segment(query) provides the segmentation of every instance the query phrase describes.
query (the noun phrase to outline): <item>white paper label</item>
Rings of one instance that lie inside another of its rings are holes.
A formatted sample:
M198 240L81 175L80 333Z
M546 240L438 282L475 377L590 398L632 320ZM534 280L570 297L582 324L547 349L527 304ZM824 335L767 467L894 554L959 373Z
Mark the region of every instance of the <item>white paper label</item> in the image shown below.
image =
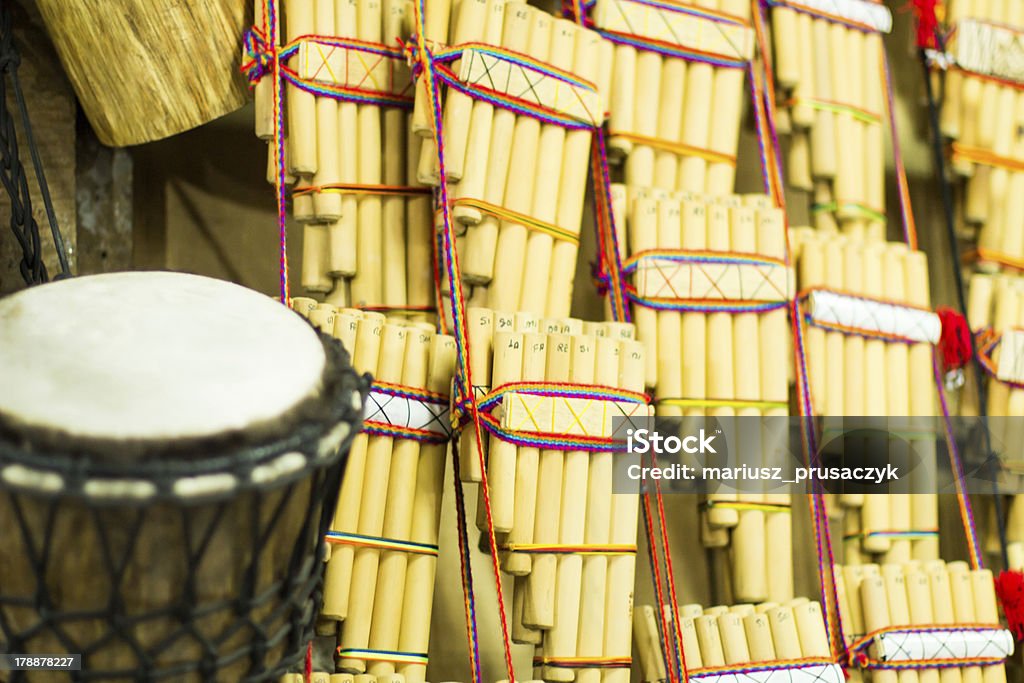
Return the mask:
M808 312L814 322L837 325L908 339L915 342L937 344L941 334L941 323L937 315L928 311L841 294L825 290L816 290L809 293Z

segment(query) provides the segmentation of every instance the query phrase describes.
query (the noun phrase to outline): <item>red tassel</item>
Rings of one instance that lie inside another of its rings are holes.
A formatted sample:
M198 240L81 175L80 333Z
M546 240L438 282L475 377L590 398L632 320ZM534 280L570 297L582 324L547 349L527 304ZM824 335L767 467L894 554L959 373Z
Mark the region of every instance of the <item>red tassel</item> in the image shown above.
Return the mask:
M964 316L949 307L941 307L936 310L941 322L941 334L939 344L944 369L947 373L965 367L972 357L973 349L971 334Z
M304 670L304 679L305 683L309 683L312 679L313 667L313 644L311 640L307 646Z
M1024 573L1014 570L1002 571L995 580L995 587L1009 628L1018 641L1024 639Z
M936 49L936 35L939 25L937 10L938 0L911 0L911 6L917 18L916 42L918 47Z

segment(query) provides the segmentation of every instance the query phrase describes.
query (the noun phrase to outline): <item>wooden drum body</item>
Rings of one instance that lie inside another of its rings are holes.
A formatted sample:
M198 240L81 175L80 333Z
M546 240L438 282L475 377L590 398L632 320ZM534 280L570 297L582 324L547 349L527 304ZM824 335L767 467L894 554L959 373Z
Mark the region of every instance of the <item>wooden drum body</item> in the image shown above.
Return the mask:
M0 301L0 374L12 379L0 402L0 649L6 653L83 654L82 673L10 673L11 681L87 680L270 681L301 662L312 633L323 565L324 537L338 493L349 442L359 426L368 383L351 369L340 343L319 336L295 314L259 294L207 278L163 273L132 273L82 278L40 287ZM206 427L195 418L207 412ZM32 376L36 388L22 389Z

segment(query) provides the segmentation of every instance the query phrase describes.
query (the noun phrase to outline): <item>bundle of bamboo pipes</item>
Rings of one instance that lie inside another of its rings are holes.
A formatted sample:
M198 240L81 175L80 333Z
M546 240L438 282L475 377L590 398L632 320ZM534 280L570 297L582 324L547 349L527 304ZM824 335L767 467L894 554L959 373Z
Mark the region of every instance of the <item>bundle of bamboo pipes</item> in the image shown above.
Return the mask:
M987 643L985 652L971 652L971 647L964 644L962 634L934 635L912 643L910 638L902 641L900 633L889 634L890 642L876 636L868 652L872 659L893 661L918 652L922 660L935 660L938 667L941 658L957 655L1003 657L1013 652L1012 638L1009 633L1001 630L992 572L988 570L971 570L965 562L944 563L940 560L880 565L873 564L837 566L835 572L840 611L848 644L877 631L891 627L915 627L963 625L990 627L981 641ZM1004 665L997 664L984 667L970 666L948 669L916 668L915 679L924 682L946 681L951 680L1001 682L1006 680ZM871 670L869 680L875 683L904 680L905 673L889 669ZM948 638L958 638L961 642L953 644Z
M426 654L428 644L446 444L363 433L354 440L329 538L331 549L325 579L320 635L335 633L337 621L342 621L339 637L339 669L380 676L401 675L410 682L425 680L426 660L409 662L403 657L389 659L389 653ZM298 298L292 305L323 331L333 333L352 354L355 369L373 374L377 381L447 396L455 366L455 339L434 333L432 325L385 318L382 314L333 307ZM412 408L400 415L389 400L376 400L371 392L366 420L394 422L395 426L429 428L416 423ZM435 407L430 413L443 425L448 413Z
M1008 385L999 378L999 369L1019 364L1019 357L1006 356L1006 346L1001 342L989 355L997 370L996 375L985 375L986 397L985 413L991 418L987 422L994 452L1001 458L1004 469L999 475L1001 484L1005 484L1010 491L1020 491L1021 463L1017 446L1024 438L1019 418L1024 417L1024 390ZM978 272L972 275L969 282L968 317L982 340L986 331L1000 335L1012 334L1012 330L1024 328L1024 279L1006 274L990 275ZM999 553L998 523L1005 523L1009 568L1024 569L1024 498L1014 494L1004 506L1004 520L996 519L997 510L993 500L985 500L987 521L986 550ZM968 376L960 406L960 415L971 417L979 415L979 393L973 376Z
M624 201L616 201L617 225L625 225L630 252L637 263L633 278L638 296L651 300L680 304L743 303L786 300L792 293L791 272L786 265L787 249L783 211L771 206L767 195L725 196L711 199L689 193L634 188L630 191L614 186L613 197L633 196L627 212ZM661 309L636 304L633 311L639 339L647 345L647 384L656 387L657 415L690 418L777 418L788 414L789 329L784 308L760 313L740 313ZM732 542L731 583L734 598L745 602L782 601L792 598L791 537L788 495L764 493L710 495L702 520L702 537L706 547L724 549ZM733 263L663 261L645 256L657 251L668 257L686 253L708 257L731 254L772 259L754 267L755 272ZM773 555L785 559L769 577L758 570L770 547ZM766 464L784 448L766 433L762 443ZM770 506L744 510L752 504Z
M637 524L637 494L612 494L612 452L566 451L516 445L496 435L484 433L484 443L477 443L471 425L462 434L461 481L474 483L483 479L477 448L486 448L490 517L500 545L502 570L515 576L512 615L512 640L536 645L538 677L545 680L628 681L628 667L603 669L594 659L629 659L630 630ZM632 325L613 323L584 323L575 319L549 320L523 313L514 315L474 307L468 311L471 372L478 395L519 382L548 382L563 385L594 385L643 392L644 347L633 339ZM530 394L528 385L521 393L505 394L502 403L502 423L508 427L541 433L607 435L610 426L601 415L616 412L609 403L606 411L557 399L546 400ZM614 404L623 415L646 416L650 409L644 404ZM486 529L488 514L482 494L478 498L477 526ZM618 548L614 553L600 548Z
M804 598L795 598L783 604L769 603L711 607L704 609L699 605L665 606L670 630L674 629L674 622L678 619L686 668L691 676L700 674L701 670L780 662L780 669L802 666L793 660L815 658L832 659L820 604ZM634 634L642 672L642 680L651 683L667 680L666 667L675 662L674 645L667 654L659 636L656 608L644 605L634 611ZM843 683L843 671L835 664L813 664L813 671L804 671L808 679L828 683Z
M457 229L463 233L457 240L463 279L472 289L470 304L558 317L569 316L589 163L592 133L589 129L567 130L449 87L445 96L442 128L446 173ZM597 92L585 92L516 60L480 50L468 50L451 67L461 81L555 110L572 109L591 125L600 124L602 110L599 65L611 47L594 32L516 0L473 0L459 3L448 38L450 46L495 46L574 75L597 86ZM419 158L419 180L436 185L440 182L436 151L436 133L429 124L417 132L426 136Z
M419 137L409 134L412 91L410 71L398 50L408 10L404 0L290 0L284 3L284 37L288 41L311 35L300 47L293 67L299 77L310 82L350 88L391 99L393 107L320 97L291 83L285 88L287 137L284 159L291 191L294 220L304 224L301 284L308 292L322 294L334 305L397 311L430 309L434 304L432 270L424 267L432 258L432 213L429 189L416 181ZM271 83L265 78L256 85L256 135L269 142L274 132ZM363 40L397 52L384 56L315 40L331 37ZM268 157L268 182L275 182L279 162L271 141ZM256 0L257 26L264 2Z
M891 29L891 16L883 4L853 0L838 0L825 3L802 3L800 11L783 2L772 8L771 18L776 86L780 102L787 105L784 131L790 132L787 179L791 187L811 193L816 227L833 230L839 224L844 233L879 240L885 237L885 139L887 86L883 68L884 50L880 33ZM834 20L837 16L876 29L867 31ZM806 10L818 6L833 17L829 19Z
M1021 132L1024 121L1024 93L1018 80L997 72L1004 60L998 56L1000 50L1015 51L1016 34L1024 28L1024 5L1016 2L990 2L979 0L956 0L948 3L947 22L956 32L949 47L954 64L946 73L940 124L941 133L952 141L952 170L964 181L960 217L962 234L969 239L977 235L980 261L995 269L1003 260L1020 261L1024 256L1024 170L1020 167L1024 156L1024 136Z
M625 158L625 181L627 185L723 195L733 192L737 150L744 95L744 68L713 65L697 57L687 60L621 42L615 45L611 85L609 154ZM714 11L706 16L667 4L654 5L626 0L598 0L594 10L594 23L603 30L624 34L742 63L750 61L754 50L754 35L749 23L751 4L745 0L697 0L693 6Z
M936 415L932 352L929 343L888 342L876 337L808 324L804 332L808 378L815 414L833 418L831 424L849 429L858 416L901 418L895 431L902 431L907 419ZM908 249L903 243L867 243L834 233L824 233L806 227L791 230L791 243L796 251L800 291L816 290L863 297L850 308L857 322L844 325L869 330L881 318L871 301L883 300L898 307L888 309L891 318L910 320L912 315L922 316L922 326L929 324L924 310L930 305L926 254ZM887 562L906 562L911 559L930 560L938 558L938 515L935 479L936 456L934 439L930 435L909 437L915 468L885 495L846 493L838 499L844 510L844 551L847 564L864 563L870 555L882 555ZM908 455L900 438L883 443L893 461L906 462ZM933 492L908 496L910 490ZM928 421L922 421L922 430L928 431ZM897 332L879 327L876 332Z

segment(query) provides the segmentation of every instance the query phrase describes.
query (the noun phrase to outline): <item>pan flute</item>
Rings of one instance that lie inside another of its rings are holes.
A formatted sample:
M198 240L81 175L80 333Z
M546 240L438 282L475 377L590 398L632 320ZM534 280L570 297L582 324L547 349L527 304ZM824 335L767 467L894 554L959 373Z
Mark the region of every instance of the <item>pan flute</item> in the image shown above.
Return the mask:
M640 605L634 613L634 635L641 664L642 680L652 683L665 680L666 662L674 662L675 641L663 645L657 622L661 617L662 629L674 633L678 630L689 676L707 680L731 680L733 676L756 671L763 677L769 669L777 673L770 678L758 678L764 680L797 680L803 677L825 683L843 683L845 676L841 667L833 662L820 604L805 598L795 598L784 603L744 604L704 608L695 604L665 607L665 615L658 615L653 607Z
M290 78L285 89L287 142L280 159L272 142L268 149L268 181L275 182L280 172L285 171L291 194L294 219L304 225L301 285L310 293L322 294L334 305L412 314L419 319L434 306L432 270L423 266L432 262L432 214L429 188L416 182L419 138L409 134L413 96L411 75L398 41L405 35L408 9L404 0L291 0L284 3L284 39L297 42L295 52L286 65ZM274 132L271 84L265 79L255 87L257 136L270 141ZM257 26L262 22L263 1L256 0Z
M773 3L771 18L776 85L780 100L786 105L792 134L787 163L790 186L810 193L816 227L831 230L841 227L844 233L879 240L885 237L885 162L884 135L889 88L881 34L891 30L892 18L886 6L869 0L814 1L797 3Z
M962 183L959 219L964 237L977 237L978 261L987 269L1019 267L1024 261L1024 176L1024 137L1020 133L1024 118L1024 93L1021 88L1024 76L1015 63L1022 50L1020 32L1024 26L1024 7L1019 3L994 3L959 0L950 4L947 20L953 30L947 46L945 87L940 120L940 132L951 141L951 167Z
M630 631L637 528L637 494L612 494L612 452L587 445L612 437L613 418L646 418L651 410L642 398L644 350L629 325L586 323L573 319L554 320L471 307L468 313L472 378L481 397L482 424L490 425L478 442L471 424L462 431L461 481L481 481L485 451L487 495L479 488L476 522L481 529L492 528L497 536L502 571L515 576L511 617L512 641L536 646L536 676L545 680L629 680ZM559 448L558 441L576 442Z
M623 160L626 185L722 195L733 192L741 114L743 109L745 68L754 56L755 35L749 23L751 4L743 0L701 0L689 6L644 3L633 0L597 0L591 18L594 25L615 39L609 108L609 154Z
M1000 625L992 573L988 570L971 570L966 563L933 560L922 562L836 566L840 610L848 643L859 643L854 647L859 659L870 670L872 683L903 680L905 673L886 667L914 664L915 678L923 683L952 680L1006 681L1003 662L1013 651L1013 637ZM947 668L951 659L964 663L962 667Z
M624 225L629 251L624 260L624 272L631 277L630 289L638 337L647 346L647 384L655 387L658 416L689 418L776 417L788 415L789 330L784 307L793 290L794 279L788 264L783 211L771 207L767 195L707 197L687 193L615 186L617 225ZM787 495L722 493L708 496L702 527L705 546L725 549L732 535L731 591L736 599L746 602L783 601L792 597L791 534ZM765 464L783 449L778 436L763 434ZM759 569L767 559L769 548L775 570L766 577Z
M473 0L459 4L447 46L434 54L443 61L441 72L447 80L441 124L446 177L462 278L471 289L470 304L558 317L569 316L591 147L592 129L603 121L599 64L609 46L597 33L516 0ZM425 137L419 160L419 180L436 185L440 183L433 115L421 133Z
M889 561L932 560L938 557L935 443L929 420L919 419L936 414L931 345L938 342L941 325L929 308L926 256L899 243L865 243L843 235L795 229L791 238L798 244L797 267L804 315L807 376L815 414L826 416L826 440L832 428L848 429L866 425L891 431L896 436L857 446L887 449L892 462L907 462L909 457L916 465L909 476L890 486L890 495L843 494L839 499L846 511L844 523L844 551L847 564L858 564L879 553ZM907 495L911 490L932 492ZM878 420L888 415L896 422Z
M323 331L334 334L350 352L357 370L373 374L376 380L366 405L364 429L355 439L328 540L331 546L324 586L321 635L333 634L340 620L338 657L340 668L382 676L400 673L406 681L425 681L427 652L448 426L448 393L455 366L455 343L451 337L435 334L432 325L385 318L382 314L334 307L299 298L292 305Z
M1024 431L1019 423L1024 414L1024 351L1021 346L1024 325L1024 281L1018 276L1003 274L990 275L978 272L972 275L969 282L968 316L973 326L986 387L985 413L989 416L988 424L993 450L1001 460L1002 470L999 474L999 484L1012 492L1020 491L1021 459L1017 445L1024 439ZM1003 508L1008 560L1012 568L1024 569L1024 498L1015 494ZM974 416L979 414L979 392L969 376L961 406L961 415ZM986 536L986 548L998 553L1000 549L994 501L987 511L989 525Z

